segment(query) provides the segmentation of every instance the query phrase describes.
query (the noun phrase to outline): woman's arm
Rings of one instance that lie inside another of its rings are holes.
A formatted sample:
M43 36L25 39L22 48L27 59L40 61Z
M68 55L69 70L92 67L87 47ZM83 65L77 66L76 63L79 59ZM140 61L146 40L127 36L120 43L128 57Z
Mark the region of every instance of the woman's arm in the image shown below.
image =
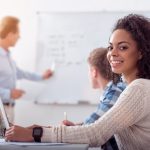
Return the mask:
M87 143L93 146L101 145L105 143L112 135L117 133L121 131L121 130L133 125L134 124L139 120L141 119L144 114L144 110L145 102L143 98L145 91L142 84L138 83L139 82L134 82L121 94L118 100L114 106L96 122L90 125L78 126L67 127L65 126L55 127L48 129L44 129L44 133L43 136L42 141L56 142L75 143Z
M130 84L126 90L121 94L118 100L114 106L107 112L97 121L94 123L89 125L77 126L58 126L50 128L43 128L43 132L42 141L45 142L52 142L77 143L87 143L91 145L92 146L96 146L104 144L113 134L117 134L118 133L122 130L127 128L128 127L133 125L138 121L145 116L147 111L149 111L148 104L148 97L144 96L146 92L150 92L149 87L149 83L150 81L145 81L148 82L148 87L145 88L144 88L143 84L141 84L139 80ZM30 136L32 135L26 134L27 130L31 133L30 129L25 129L20 127L14 126L13 128L9 129L6 132L6 139L9 140L20 141L25 140L23 141L28 141ZM148 89L149 91L146 90Z

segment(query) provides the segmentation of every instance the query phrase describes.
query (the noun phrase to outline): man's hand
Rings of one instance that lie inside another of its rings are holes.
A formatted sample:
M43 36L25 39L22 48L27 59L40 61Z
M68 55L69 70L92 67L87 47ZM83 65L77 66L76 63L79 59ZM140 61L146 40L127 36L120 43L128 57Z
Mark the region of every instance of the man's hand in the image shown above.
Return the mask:
M74 123L68 120L63 120L61 124L68 126L79 126L83 125L83 122L78 123Z
M53 70L52 72L49 68L49 70L47 70L44 72L42 76L44 80L50 78L53 74Z
M30 129L18 126L14 125L16 126L13 126L6 130L5 136L5 140L7 141L11 141L26 142L30 142L34 141L33 137L32 136L32 129Z
M14 99L18 99L24 95L22 94L26 93L22 90L18 89L12 89L11 92L11 98Z

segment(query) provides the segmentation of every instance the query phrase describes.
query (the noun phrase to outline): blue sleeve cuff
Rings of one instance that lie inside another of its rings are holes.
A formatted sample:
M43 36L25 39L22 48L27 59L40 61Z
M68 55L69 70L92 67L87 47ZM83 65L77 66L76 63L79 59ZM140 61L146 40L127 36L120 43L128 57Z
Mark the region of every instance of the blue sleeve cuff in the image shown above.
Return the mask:
M11 90L7 89L0 89L0 96L2 99L2 101L6 103L7 101L8 103L11 98Z

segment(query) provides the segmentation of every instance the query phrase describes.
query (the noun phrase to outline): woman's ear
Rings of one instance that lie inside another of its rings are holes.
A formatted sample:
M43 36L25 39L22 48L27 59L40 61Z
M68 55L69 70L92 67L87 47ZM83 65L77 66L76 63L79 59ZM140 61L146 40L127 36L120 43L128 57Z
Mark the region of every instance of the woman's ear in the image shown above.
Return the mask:
M139 52L139 60L142 59L143 56L142 55L140 50Z

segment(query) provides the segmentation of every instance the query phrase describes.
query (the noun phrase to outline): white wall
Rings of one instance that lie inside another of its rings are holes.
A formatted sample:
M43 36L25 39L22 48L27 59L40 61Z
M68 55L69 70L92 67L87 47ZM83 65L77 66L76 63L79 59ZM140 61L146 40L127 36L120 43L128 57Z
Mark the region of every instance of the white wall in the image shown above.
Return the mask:
M81 122L86 119L84 118L90 115L89 114L95 110L96 105L79 105L69 104L71 105L49 104L45 105L41 104L41 105L33 103L34 102L24 101L18 101L17 106L16 104L15 121L16 123L21 125L26 126L34 124L45 125L53 125L60 124L61 122L64 118L64 112L68 113L67 114L67 119L71 120L74 122Z
M108 0L12 0L0 0L0 17L7 15L13 15L19 17L21 21L20 28L21 26L21 38L17 45L13 51L13 53L14 57L20 66L24 68L29 70L33 70L35 65L36 49L36 42L37 22L36 13L39 11L134 11L132 10L139 11L150 11L150 1L144 0L114 0L116 1Z
M36 47L36 40L37 24L36 12L41 11L135 11L150 11L150 1L144 0L113 0L115 1L109 0L4 0L0 0L0 18L6 15L13 15L19 17L21 21L20 28L21 26L21 39L13 50L13 56L20 67L32 71L35 69ZM42 124L48 124L48 119L54 123L60 120L62 116L62 111L68 109L68 114L69 112L71 117L72 117L79 116L79 121L82 120L87 114L91 112L94 108L93 106L89 107L83 111L83 106L60 107L52 106L43 106L36 105L31 102L20 101L16 106L16 123L23 125L28 125L34 123L34 122ZM56 110L55 113L51 112L52 109ZM72 109L76 113L72 114ZM76 121L78 117L76 117ZM52 116L55 115L55 117Z

